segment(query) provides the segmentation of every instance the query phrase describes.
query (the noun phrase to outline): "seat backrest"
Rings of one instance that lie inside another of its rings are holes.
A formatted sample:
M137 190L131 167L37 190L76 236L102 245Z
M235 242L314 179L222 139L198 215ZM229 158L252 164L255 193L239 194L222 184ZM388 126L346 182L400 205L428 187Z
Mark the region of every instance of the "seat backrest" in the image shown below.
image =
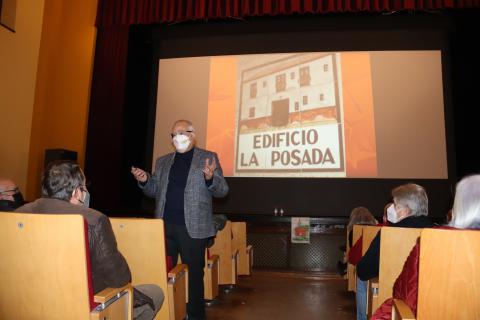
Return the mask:
M362 228L362 256L365 254L376 235L379 231L381 227L377 226L367 226L363 225Z
M247 245L246 230L246 223L244 222L233 222L231 223L232 229L232 245L233 249L245 249Z
M362 235L363 227L362 225L354 225L352 231L353 232L352 237L352 246L355 245L355 244ZM347 247L348 245L348 233L347 235Z
M378 302L381 304L387 299L392 297L394 283L400 274L402 270L406 260L412 249L415 245L423 229L419 228L407 228L383 227L381 230L380 253Z
M167 260L164 230L164 221L161 219L119 218L110 218L112 226L117 242L118 248L125 258L130 268L132 276L132 285L145 284L155 284L161 287L165 295L165 301L162 306L156 317L160 319L169 319L168 301L168 285Z
M246 249L247 247L247 241L246 222L232 222L232 247L233 251L238 250L239 253L237 265L238 269L238 273L242 275L249 274L249 269L247 253Z
M356 267L348 262L347 269L348 287L348 291L356 291ZM356 245L355 244L359 239L362 235L363 227L362 225L354 225L352 231L352 246ZM346 252L345 254L348 261L348 257L351 249L349 241L349 235L347 231L346 240Z
M225 227L220 231L216 235L214 244L209 250L210 254L215 254L220 257L219 264L219 284L232 284L232 256L233 252L232 243L232 222L227 220Z
M0 318L7 319L86 319L90 316L90 310L85 237L84 220L81 215L62 215L10 213L0 213L0 281L2 290L0 290Z
M480 274L479 270L480 262L480 232L473 230L458 230L424 229L421 234L420 250L419 283L417 314L417 319L421 320L430 319L480 319Z

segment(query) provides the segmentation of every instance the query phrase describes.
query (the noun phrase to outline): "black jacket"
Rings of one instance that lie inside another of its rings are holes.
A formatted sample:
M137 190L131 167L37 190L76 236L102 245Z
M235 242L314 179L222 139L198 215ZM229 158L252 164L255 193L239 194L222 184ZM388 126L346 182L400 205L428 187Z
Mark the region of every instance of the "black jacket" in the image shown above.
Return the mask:
M360 279L365 281L379 276L379 263L381 232L378 232L369 247L367 251L360 261L356 267L357 274ZM404 219L399 222L394 224L390 223L389 227L414 228L429 228L434 226L430 219L425 216L411 216Z

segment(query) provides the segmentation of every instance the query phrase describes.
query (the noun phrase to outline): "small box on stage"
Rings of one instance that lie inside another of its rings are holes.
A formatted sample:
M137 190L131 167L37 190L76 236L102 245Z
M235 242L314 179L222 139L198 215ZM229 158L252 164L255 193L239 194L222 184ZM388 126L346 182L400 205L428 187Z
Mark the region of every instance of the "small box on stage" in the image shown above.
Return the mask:
M77 162L77 153L78 152L64 149L47 149L45 150L44 169L51 162L57 160L70 160L76 162Z

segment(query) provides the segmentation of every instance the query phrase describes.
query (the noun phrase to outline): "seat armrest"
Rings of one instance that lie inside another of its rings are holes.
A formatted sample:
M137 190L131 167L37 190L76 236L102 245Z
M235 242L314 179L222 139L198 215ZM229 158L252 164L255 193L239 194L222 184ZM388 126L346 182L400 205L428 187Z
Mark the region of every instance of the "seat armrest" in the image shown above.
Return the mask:
M126 290L128 290L132 291L132 287L130 283L120 288L112 288L108 287L94 295L94 302L97 303L105 303L114 297L118 294Z
M246 252L248 253L253 249L252 245L248 245L246 248Z
M219 259L219 255L211 255L213 256L209 256L211 257L207 259L207 266L208 268L212 268L217 262L218 264Z
M239 251L237 248L232 254L232 259L238 259Z
M402 300L398 299L393 299L392 318L392 320L415 320L416 318L409 306Z
M369 280L368 279L367 292L367 297L366 310L367 318L370 318L372 314L376 311L376 309L378 306L378 302L379 278L377 277Z
M168 275L169 281L175 282L176 280L177 279L187 274L188 270L188 266L185 264L177 264L173 269L168 272Z

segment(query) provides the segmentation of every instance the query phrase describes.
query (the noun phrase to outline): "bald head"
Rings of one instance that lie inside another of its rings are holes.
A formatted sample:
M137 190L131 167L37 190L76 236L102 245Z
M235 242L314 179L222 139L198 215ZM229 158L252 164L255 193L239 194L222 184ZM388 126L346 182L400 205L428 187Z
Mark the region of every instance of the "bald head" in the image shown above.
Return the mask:
M18 188L14 181L4 178L0 178L0 200L8 200L12 201L14 200L13 195L18 192Z
M181 119L176 121L175 121L172 127L172 132L174 132L176 128L181 128L187 130L193 131L194 130L193 123L190 121L185 119Z

